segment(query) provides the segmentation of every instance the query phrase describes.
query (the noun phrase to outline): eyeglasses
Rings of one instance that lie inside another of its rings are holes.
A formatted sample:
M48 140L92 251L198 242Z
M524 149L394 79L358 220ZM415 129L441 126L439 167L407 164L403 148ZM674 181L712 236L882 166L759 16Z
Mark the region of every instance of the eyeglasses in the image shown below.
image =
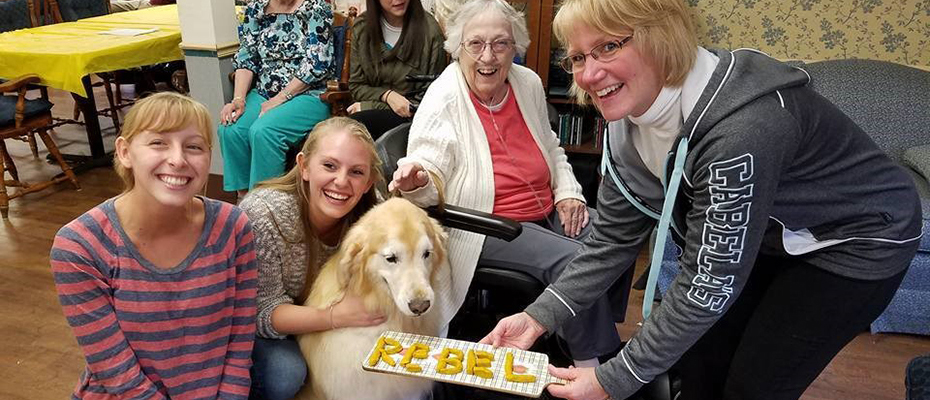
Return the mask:
M499 54L504 53L510 50L514 47L515 43L513 40L503 39L496 40L492 42L487 42L477 39L472 39L461 43L461 46L469 53L474 56L478 56L484 52L485 48L489 45L491 46L491 52Z
M559 63L562 68L567 72L571 74L577 73L583 71L585 67L586 58L589 54L593 59L605 62L609 62L616 58L625 43L632 39L632 35L620 40L614 40L602 43L596 46L588 53L582 53L570 55L561 59Z

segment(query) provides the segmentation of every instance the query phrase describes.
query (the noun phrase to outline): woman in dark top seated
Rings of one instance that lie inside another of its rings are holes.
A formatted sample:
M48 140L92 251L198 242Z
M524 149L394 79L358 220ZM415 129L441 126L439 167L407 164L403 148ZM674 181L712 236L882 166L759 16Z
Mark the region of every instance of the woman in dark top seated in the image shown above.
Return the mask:
M351 76L349 84L352 96L356 102L347 109L351 117L365 124L372 136L376 138L386 131L402 123L410 121L416 104L422 96L429 82L409 82L407 75L437 75L447 66L447 57L443 47L443 34L433 17L425 12L419 0L398 1L394 0L367 0L367 11L359 17L353 28Z

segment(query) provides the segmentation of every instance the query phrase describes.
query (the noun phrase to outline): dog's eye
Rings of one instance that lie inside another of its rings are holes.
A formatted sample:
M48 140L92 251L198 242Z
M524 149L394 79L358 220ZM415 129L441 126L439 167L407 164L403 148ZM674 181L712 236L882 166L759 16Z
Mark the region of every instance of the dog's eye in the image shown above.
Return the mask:
M431 253L431 251L429 250L425 250L423 254L423 258L426 259L430 257Z
M397 257L394 255L389 255L385 257L385 259L388 263L392 263L392 264L397 262Z

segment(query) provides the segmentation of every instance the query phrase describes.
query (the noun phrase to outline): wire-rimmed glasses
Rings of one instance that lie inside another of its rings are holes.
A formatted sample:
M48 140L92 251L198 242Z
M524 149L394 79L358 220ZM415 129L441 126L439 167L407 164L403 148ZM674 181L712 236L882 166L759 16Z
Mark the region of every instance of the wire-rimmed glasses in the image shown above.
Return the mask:
M628 41L632 39L632 35L619 40L611 40L600 44L594 47L590 52L573 54L562 58L559 62L560 66L567 72L571 74L582 72L585 66L586 58L589 54L594 59L604 62L608 62L616 58L622 48Z
M471 39L461 43L461 45L465 51L474 56L478 56L484 51L486 47L490 45L492 52L498 54L504 53L513 49L515 42L509 39L500 39L488 42L478 39Z

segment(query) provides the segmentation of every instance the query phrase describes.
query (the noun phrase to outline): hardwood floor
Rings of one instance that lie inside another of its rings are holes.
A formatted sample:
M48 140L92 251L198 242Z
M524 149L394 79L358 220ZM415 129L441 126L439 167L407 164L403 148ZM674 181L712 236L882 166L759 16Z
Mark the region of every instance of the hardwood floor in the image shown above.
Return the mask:
M0 319L0 335L3 345L0 355L0 398L12 400L56 400L68 397L84 367L83 357L65 320L58 302L48 264L48 254L54 235L60 227L92 207L120 192L120 181L111 169L99 168L78 175L83 190L75 191L67 184L61 184L44 191L10 201L10 219L2 221L0 229ZM907 362L915 356L930 353L930 338L917 336L862 333L839 354L803 396L804 400L838 399L899 400L904 398L904 370ZM26 143L8 142L21 176L26 179L59 172L56 167L32 158ZM58 127L54 136L65 153L88 152L81 126ZM622 336L627 339L637 328L642 292L635 291L628 312L628 322L618 327ZM70 113L72 103L69 97L57 93L53 98L56 115ZM107 148L111 150L113 138L112 129L105 129ZM101 124L108 124L107 118L101 118Z

